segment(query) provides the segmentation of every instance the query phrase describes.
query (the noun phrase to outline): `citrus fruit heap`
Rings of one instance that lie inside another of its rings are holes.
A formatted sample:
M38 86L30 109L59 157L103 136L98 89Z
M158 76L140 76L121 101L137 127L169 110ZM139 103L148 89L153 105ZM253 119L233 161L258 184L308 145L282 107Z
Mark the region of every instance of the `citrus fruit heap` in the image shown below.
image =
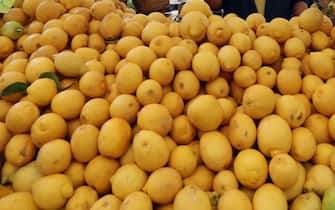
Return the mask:
M208 5L202 0L190 0L180 9L181 22L175 22L161 13L137 14L117 0L18 0L14 7L0 19L1 32L0 41L0 147L1 161L0 210L13 210L61 209L70 210L243 210L334 210L335 160L335 30L329 18L313 7L306 10L299 16L290 19L276 18L268 22L259 14L251 14L244 20L234 14L228 14L224 17L213 15Z

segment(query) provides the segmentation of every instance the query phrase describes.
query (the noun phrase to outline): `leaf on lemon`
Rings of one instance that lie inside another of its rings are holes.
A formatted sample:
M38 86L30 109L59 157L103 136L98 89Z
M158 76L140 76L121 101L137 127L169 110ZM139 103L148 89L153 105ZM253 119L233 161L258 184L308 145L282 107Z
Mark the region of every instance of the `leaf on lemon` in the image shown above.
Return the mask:
M40 78L45 78L52 79L56 84L58 91L61 91L62 87L59 79L55 73L53 72L46 72L42 73L39 77Z
M29 87L29 84L21 82L16 82L8 86L2 91L1 96L8 96L12 94L19 93L25 93L27 88Z
M7 13L12 7L15 3L15 0L0 0L0 13Z

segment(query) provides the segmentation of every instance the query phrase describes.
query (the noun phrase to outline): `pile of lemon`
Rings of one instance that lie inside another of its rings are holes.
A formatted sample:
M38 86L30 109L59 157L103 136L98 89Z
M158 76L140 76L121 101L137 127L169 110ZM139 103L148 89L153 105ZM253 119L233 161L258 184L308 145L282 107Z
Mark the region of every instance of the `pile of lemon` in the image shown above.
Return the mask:
M0 21L1 30L0 43L0 145L1 165L0 206L1 210L193 210L335 210L335 30L331 21L316 8L309 8L299 16L290 19L276 18L267 23L261 14L251 14L245 21L232 13L222 17L213 15L208 5L202 0L190 0L181 10L181 22L174 22L160 13L137 14L117 0L20 0Z

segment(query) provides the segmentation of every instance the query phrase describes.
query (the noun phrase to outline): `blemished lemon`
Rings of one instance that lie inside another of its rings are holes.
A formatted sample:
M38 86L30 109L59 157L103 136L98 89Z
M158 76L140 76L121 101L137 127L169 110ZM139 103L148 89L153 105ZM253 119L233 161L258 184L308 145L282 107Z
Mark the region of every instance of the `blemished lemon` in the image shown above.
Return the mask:
M28 101L23 101L17 103L10 108L6 116L5 122L7 127L12 133L17 134L27 132L30 130L35 120L40 116L40 112L37 106L34 104Z
M6 146L4 153L5 155L6 160L10 163L16 166L20 167L26 164L31 161L34 157L36 152L36 148L32 141L32 139L30 135L24 134L18 134L20 135L15 135L11 138Z
M163 95L163 91L161 86L157 81L153 80L144 80L138 87L136 93L137 98L139 102L143 105L158 103L160 102Z
M60 115L53 113L48 113L40 116L33 124L31 130L31 135L33 143L38 147L40 147L47 142L51 141L51 140L59 138L60 139L65 138L65 137L67 133L67 126L66 122Z

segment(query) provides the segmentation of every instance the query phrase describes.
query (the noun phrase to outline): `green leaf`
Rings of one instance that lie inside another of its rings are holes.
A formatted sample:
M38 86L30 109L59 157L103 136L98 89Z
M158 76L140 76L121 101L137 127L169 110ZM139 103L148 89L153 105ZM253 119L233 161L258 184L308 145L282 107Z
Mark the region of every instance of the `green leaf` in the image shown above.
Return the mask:
M16 82L8 86L2 91L1 96L8 96L12 94L19 93L25 93L27 88L29 87L29 84L28 84L21 82Z
M212 208L212 210L216 210L217 208L218 202L220 198L220 195L218 193L214 192L209 195L211 196L209 196Z
M128 0L127 3L127 7L134 9L135 9L135 6L132 0Z
M1 178L1 185L4 185L8 183L8 179L7 178L3 178L2 180Z
M40 78L45 78L52 79L56 84L58 91L61 91L62 89L62 87L59 79L55 73L53 72L46 72L42 73L39 77Z
M15 3L15 0L0 0L0 13L7 13L12 7Z

